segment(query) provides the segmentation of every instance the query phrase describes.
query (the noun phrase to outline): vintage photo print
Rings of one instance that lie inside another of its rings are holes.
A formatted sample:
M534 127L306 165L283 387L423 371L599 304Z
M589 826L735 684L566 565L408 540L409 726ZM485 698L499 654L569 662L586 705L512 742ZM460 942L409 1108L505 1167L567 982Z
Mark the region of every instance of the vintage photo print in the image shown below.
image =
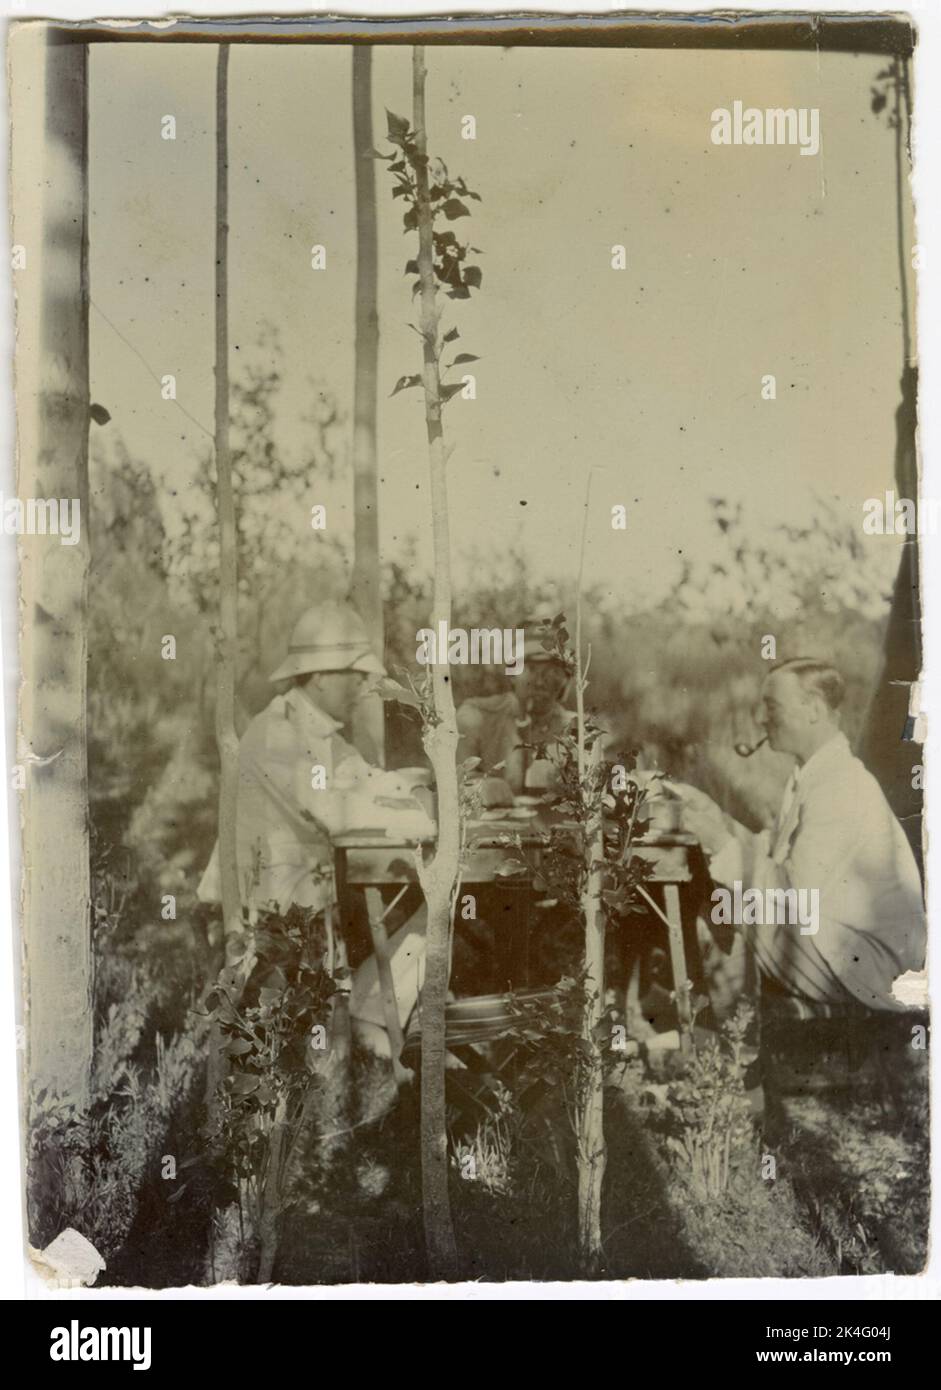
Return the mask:
M678 15L413 21L283 20L15 23L8 34L17 452L1 511L17 550L18 686L11 852L20 868L26 1256L50 1287L310 1286L441 1281L706 1280L921 1274L928 1258L929 1150L919 547L938 522L918 493L916 264L911 186L914 24L902 15Z

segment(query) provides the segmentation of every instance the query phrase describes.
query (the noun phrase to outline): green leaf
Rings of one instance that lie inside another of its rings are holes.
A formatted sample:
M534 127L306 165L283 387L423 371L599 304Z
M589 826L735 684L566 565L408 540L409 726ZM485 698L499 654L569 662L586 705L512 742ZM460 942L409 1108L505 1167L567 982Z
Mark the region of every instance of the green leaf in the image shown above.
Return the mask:
M411 259L406 263L403 274L419 274L419 268L417 260Z
M369 158L377 158L385 161L388 160L392 160L395 158L394 153L384 154L374 148L367 153L364 157Z
M231 1057L241 1056L253 1050L254 1044L247 1039L239 1038L229 1043L225 1050L226 1054Z
M477 355L466 353L459 353L450 365L452 366L481 360Z
M462 216L470 216L469 209L458 199L450 198L442 204L442 209L445 215L448 220L454 220Z
M404 144L409 130L409 124L408 119L397 115L386 108L388 135L390 141L397 144Z
M453 384L441 385L439 394L441 399L446 402L463 389L463 382Z
M482 282L482 273L479 267L473 266L465 266L463 273L463 277L465 285L479 289Z
M247 1096L256 1090L261 1082L259 1076L248 1073L239 1073L229 1078L229 1089L234 1096Z
M421 384L422 377L418 375L407 375L399 378L390 394L391 397L401 391Z
M444 284L456 287L462 285L459 263L456 259L449 258L445 261L435 263L435 272L439 280Z
M409 184L400 184L392 190L392 195L393 199L400 197L408 196L411 190Z
M421 709L421 700L411 691L389 677L384 677L373 687L383 700L392 700Z
M413 206L409 208L403 218L404 231L414 230L418 224L418 217L417 208Z
M448 331L443 338L443 342L446 343L453 341L459 338L459 330L455 327Z

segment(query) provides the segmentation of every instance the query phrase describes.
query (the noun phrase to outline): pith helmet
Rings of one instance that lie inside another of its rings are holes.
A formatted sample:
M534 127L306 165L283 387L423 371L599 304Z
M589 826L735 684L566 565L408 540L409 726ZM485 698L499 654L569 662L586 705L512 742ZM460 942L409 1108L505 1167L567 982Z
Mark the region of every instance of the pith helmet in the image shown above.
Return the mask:
M294 626L290 639L287 657L269 678L273 682L304 674L340 670L353 670L384 676L384 667L371 649L365 626L357 613L347 604L330 601L305 612Z

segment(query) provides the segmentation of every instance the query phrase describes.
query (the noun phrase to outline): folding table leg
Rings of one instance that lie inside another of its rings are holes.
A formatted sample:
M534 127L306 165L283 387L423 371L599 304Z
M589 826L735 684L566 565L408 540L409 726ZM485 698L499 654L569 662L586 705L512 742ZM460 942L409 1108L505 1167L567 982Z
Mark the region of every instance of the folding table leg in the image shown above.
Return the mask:
M664 883L664 903L667 925L672 974L678 1014L681 1051L688 1053L691 1046L692 1017L681 909L679 887L673 883Z
M400 1022L385 921L385 909L379 889L375 887L366 887L364 891L370 931L377 963L380 993L385 1024L390 1040L394 1078L399 1087L411 1078L411 1073L401 1065L400 1058L404 1040Z

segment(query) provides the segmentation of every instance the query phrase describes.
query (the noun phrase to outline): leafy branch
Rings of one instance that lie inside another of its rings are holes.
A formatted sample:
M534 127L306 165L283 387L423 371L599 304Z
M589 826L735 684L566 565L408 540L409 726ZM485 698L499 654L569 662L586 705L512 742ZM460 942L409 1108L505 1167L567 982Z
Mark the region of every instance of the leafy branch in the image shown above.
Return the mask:
M419 170L426 176L432 223L432 269L439 289L450 299L467 299L482 286L482 272L479 266L468 261L468 255L482 255L481 249L460 240L452 229L441 225L471 215L466 201L481 201L480 194L469 188L462 177L451 177L443 160L420 152L416 134L406 118L387 110L388 140L395 147L392 153L372 152L373 157L384 161L394 181L392 198L403 198L407 205L403 217L403 230L408 233L419 229ZM476 354L460 351L448 362L442 363L445 347L459 340L458 328L453 327L439 337L440 313L436 317L431 348L440 369L446 371L481 360ZM463 388L464 382L439 382L438 401L442 406ZM423 384L421 374L408 374L397 379L391 395ZM418 259L411 258L405 263L404 274L414 276L412 295L419 294L421 284ZM409 324L423 339L426 335L413 324Z

